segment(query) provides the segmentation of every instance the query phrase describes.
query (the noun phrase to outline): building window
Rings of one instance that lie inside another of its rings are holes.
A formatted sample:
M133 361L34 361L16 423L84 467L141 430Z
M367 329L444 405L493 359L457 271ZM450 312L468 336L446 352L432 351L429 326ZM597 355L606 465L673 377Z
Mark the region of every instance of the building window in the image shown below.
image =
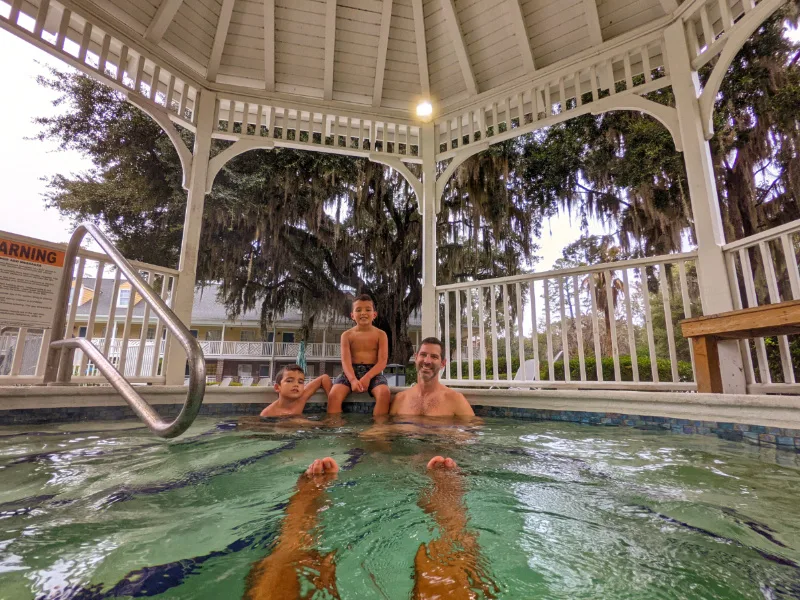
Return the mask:
M196 329L190 329L190 334L195 338L199 337L198 336L198 330Z
M245 342L251 342L255 341L255 330L240 330L240 341Z
M206 341L221 341L222 337L222 330L207 330L205 336Z
M293 343L295 340L295 334L292 332L285 332L281 335L283 335L283 342Z
M274 332L269 332L267 337L267 341L269 342L273 342L274 340Z
M149 340L154 340L155 338L155 327L153 326L149 326L147 330L146 339Z
M128 307L130 302L131 290L129 289L119 289L118 302L117 307Z
M263 364L259 366L259 377L262 378L269 377L270 375L270 366L267 364Z
M241 379L241 377L252 377L252 364L238 364L238 375Z
M85 338L87 334L87 326L83 326L79 327L78 337Z

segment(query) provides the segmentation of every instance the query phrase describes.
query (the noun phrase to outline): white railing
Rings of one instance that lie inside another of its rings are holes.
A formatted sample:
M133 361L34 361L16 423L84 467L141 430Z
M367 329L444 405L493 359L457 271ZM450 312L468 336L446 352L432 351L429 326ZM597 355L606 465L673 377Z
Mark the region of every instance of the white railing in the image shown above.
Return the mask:
M66 319L65 338L78 337L80 327L86 326L85 338L93 343L131 383L165 383L166 362L164 358L171 336L164 337L165 327L130 285L105 254L81 249L74 266L64 265L73 272L73 286ZM0 333L0 380L0 385L19 384L38 384L43 382L46 353L40 350L49 345L50 330L29 332L26 328L8 328ZM171 307L178 274L177 270L131 261L131 265L160 293L162 299ZM105 379L81 351L75 350L72 383L105 383ZM3 237L63 251L67 246L9 233L1 232ZM131 290L127 305L119 306L120 289ZM94 337L94 331L101 321L105 322L107 331L103 337ZM23 353L15 353L17 336L26 340ZM159 352L155 352L154 340L161 340ZM102 290L104 280L107 288Z
M723 246L735 310L800 299L800 277L797 257L800 250L800 219L787 224ZM780 391L787 393L800 390L796 385L798 376L794 363L790 337L779 336L771 338L740 341L748 390L755 392ZM795 355L800 356L800 341L795 341Z
M692 57L692 65L694 69L699 69L713 59L722 49L731 31L741 18L755 9L760 0L704 0L687 4L682 16L686 29L687 40Z
M205 356L227 356L240 357L247 356L264 358L272 356L273 348L273 342L204 341L200 342ZM306 357L311 358L337 358L341 356L339 343L306 343ZM275 356L281 358L296 357L299 351L300 343L280 342L275 345Z
M485 386L523 383L540 387L607 387L621 389L695 389L689 343L681 337L678 320L699 314L698 288L694 253L684 253L436 287L439 306L439 333L445 345L444 354L450 357L450 370L444 378L460 380L463 384Z

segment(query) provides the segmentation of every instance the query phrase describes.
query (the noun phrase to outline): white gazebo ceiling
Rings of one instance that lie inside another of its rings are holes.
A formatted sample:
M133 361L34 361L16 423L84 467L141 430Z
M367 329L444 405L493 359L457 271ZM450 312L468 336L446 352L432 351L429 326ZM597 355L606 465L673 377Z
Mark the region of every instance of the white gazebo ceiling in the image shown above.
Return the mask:
M534 72L579 55L665 16L671 0L85 0L74 3L92 14L105 16L110 24L130 33L153 57L177 65L195 80L212 88L247 90L252 94L271 93L369 107L410 111L421 98L430 97L439 112L449 106L529 78Z

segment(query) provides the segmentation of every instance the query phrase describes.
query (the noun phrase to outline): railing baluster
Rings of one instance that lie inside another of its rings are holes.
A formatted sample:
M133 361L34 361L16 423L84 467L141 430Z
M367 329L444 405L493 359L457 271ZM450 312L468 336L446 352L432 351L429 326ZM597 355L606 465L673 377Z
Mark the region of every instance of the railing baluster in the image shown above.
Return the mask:
M564 293L565 279L559 277L556 280L558 287L561 324L560 323L561 335L562 357L564 368L564 373L565 381L570 382L571 376L569 366L569 355L568 326L565 311Z
M531 339L532 343L534 360L534 380L540 380L540 360L538 342L538 329L537 322L536 299L535 286L536 280L530 280L530 292L531 312L532 332Z
M474 364L473 331L473 297L472 292L473 288L469 287L466 291L467 308L466 308L468 316L467 320L468 352L468 368L469 380L474 380Z
M461 332L462 328L461 321L461 304L460 300L461 292L460 290L455 290L456 327L457 369L457 379L462 379L462 339Z
M159 371L158 367L161 350L163 323L161 319L157 317L154 341L154 353L152 359L150 374L154 377L159 375ZM162 274L161 280L162 282L162 287L160 297L166 302L169 295L169 279L167 274ZM161 371L164 372L163 366ZM220 354L219 350L216 354Z
M33 34L36 38L40 38L43 32L50 5L50 0L40 0Z
M762 259L768 291L770 303L775 304L781 302L774 266L772 254L766 241L761 241L758 245ZM795 379L789 343L787 335L778 336L778 343L784 380L784 383L795 383Z
M632 316L631 295L627 269L623 267L622 271L623 283L623 292L625 297L626 327L628 332L629 354L631 363L633 382L639 382L638 359L636 349L636 343L633 318Z
M704 39L704 44L706 48L709 48L714 41L715 37L711 25L706 5L703 5L700 10L701 23Z
M513 380L512 372L511 341L510 314L510 305L508 295L508 285L504 284L502 289L504 314L505 342L506 370L507 380Z
M445 333L444 337L446 362L445 363L446 368L445 371L445 379L451 379L450 370L450 364L452 359L450 349L450 312L449 307L450 301L450 291L444 293L444 329Z
M105 264L103 261L98 261L97 272L95 283L95 290L92 299L87 325L86 339L90 342L93 338L93 334L97 312L99 304L99 299L102 292L102 287L103 275ZM79 375L87 375L86 370L87 369L88 357L83 353L80 365Z
M486 349L484 323L485 323L484 310L484 290L483 286L478 286L477 290L478 292L479 339L480 349L481 373L481 380L486 380Z
M741 248L739 251L740 262L745 288L748 308L756 307L758 304L753 277L752 268L747 248ZM772 380L767 357L765 343L763 338L757 338L755 341L760 383L765 384L771 384Z
M659 382L659 376L653 329L651 308L650 301L650 297L647 282L647 272L646 267L640 267L640 278L642 282L643 292L643 299L648 345L648 350L651 366L651 376L653 382Z
M124 324L123 335L120 347L119 365L117 369L125 378L131 375L126 370L128 349L132 326L132 318L134 306L135 290L128 280L130 292Z
M549 381L555 381L555 374L553 360L553 348L551 327L550 310L549 283L548 279L544 279L544 295L545 317L546 340L548 367Z
M577 343L581 381L586 381L586 372L585 357L583 337L582 316L580 302L580 289L578 276L574 274L572 278L574 290L576 339Z
M492 371L494 380L499 380L499 367L498 352L497 329L495 285L489 285L489 292L491 315L492 356L493 360Z
M64 7L55 43L56 48L63 51L66 39L66 35L71 19L71 10Z
M679 381L679 376L676 350L670 300L670 291L666 275L666 264L662 262L659 266L659 283L664 309L665 319L665 323L671 367L672 380L675 382Z
M784 254L786 267L788 272L793 301L794 300L800 300L800 278L798 275L798 266L796 256L790 236L792 234L785 234L780 237Z
M616 326L615 304L613 290L612 275L613 271L604 271L605 281L608 320L610 340L612 352L612 356L614 365L615 381L621 381L621 376Z
M686 272L685 261L679 261L678 266L680 283L684 317L685 319L692 318L691 302L688 290L688 286ZM693 376L695 372L693 346L691 340L687 340L690 354L690 359L692 364Z
M739 310L743 308L742 299L740 293L738 277L735 265L736 252L726 253L726 264L728 271L734 310ZM746 383L751 384L756 383L755 375L749 339L738 340L745 371Z
M597 314L599 300L596 296L596 289L594 273L589 273L588 276L591 307L591 311L593 334L596 368L597 381L602 382L604 379L602 361L603 356L601 347Z
M145 305L140 332L139 345L135 365L134 376L141 376L141 369L144 356L144 352L147 339L147 332L149 328L150 306L147 302ZM152 270L148 272L147 281L148 285L152 287L154 280L154 274Z
M519 358L519 369L521 369L523 380L527 379L525 366L524 333L524 315L522 297L522 290L521 285L518 281L516 284L516 301L517 323L518 356Z
M27 339L28 327L20 327L18 329L10 374L12 377L20 374L24 353L25 346Z

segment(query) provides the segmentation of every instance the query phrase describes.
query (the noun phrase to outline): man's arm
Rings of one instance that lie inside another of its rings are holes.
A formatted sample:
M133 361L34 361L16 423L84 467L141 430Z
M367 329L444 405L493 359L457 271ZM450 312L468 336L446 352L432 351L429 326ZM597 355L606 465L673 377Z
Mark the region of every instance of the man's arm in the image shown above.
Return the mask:
M450 394L453 399L454 416L475 416L474 410L463 394L451 390Z
M349 339L349 331L347 331L342 334L340 343L341 349L341 362L343 370L345 376L351 384L351 389L357 392L361 392L365 391L359 380L357 379L353 370Z
M360 380L366 389L370 381L384 370L388 361L388 338L385 332L379 329L378 350L377 362Z

